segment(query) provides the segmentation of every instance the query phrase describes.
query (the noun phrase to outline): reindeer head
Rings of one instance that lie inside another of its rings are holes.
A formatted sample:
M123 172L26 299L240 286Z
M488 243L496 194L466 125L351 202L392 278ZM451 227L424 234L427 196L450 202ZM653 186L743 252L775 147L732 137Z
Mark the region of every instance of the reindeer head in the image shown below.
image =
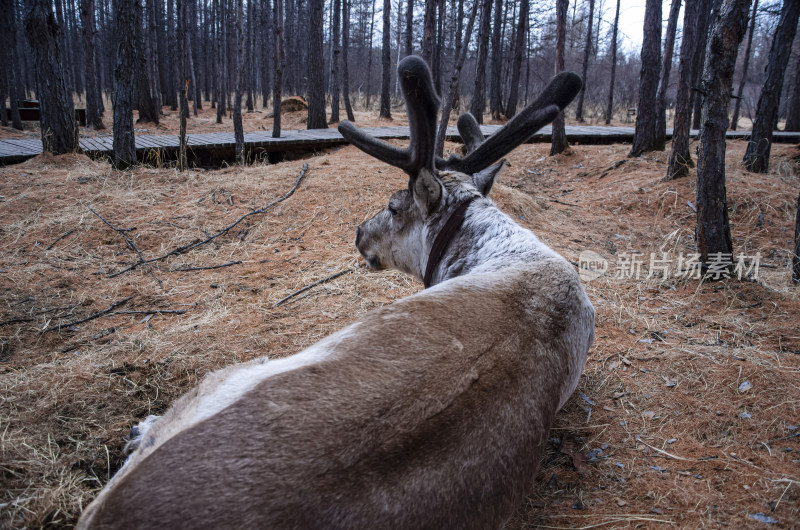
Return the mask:
M468 113L461 114L458 121L458 129L465 145L466 157L453 155L447 160L435 156L436 123L440 102L434 90L431 73L423 60L416 56L407 56L398 65L398 76L406 102L410 132L409 148L400 149L372 137L357 128L347 120L338 125L340 133L351 143L371 156L404 170L409 176L409 187L393 194L387 207L357 228L355 244L369 266L376 269L393 268L421 278L437 235L454 214L463 216L467 204L475 199L487 196L504 162L494 163L528 139L543 126L551 122L582 88L580 76L566 72L558 75L548 84L539 98L518 114L496 133L485 141L475 117Z

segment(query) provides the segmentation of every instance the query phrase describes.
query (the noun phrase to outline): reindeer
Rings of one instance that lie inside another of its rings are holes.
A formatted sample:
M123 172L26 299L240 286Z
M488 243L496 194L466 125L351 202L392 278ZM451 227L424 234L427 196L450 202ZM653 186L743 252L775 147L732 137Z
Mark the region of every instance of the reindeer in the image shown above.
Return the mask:
M475 119L467 113L457 122L469 154L445 159L434 156L435 122L439 104L426 63L413 55L400 62L398 72L409 112L410 148L400 150L371 137L344 121L340 133L361 150L408 173L409 187L393 194L387 207L357 228L356 245L370 267L398 269L423 280L427 289L377 310L296 355L276 360L259 359L212 373L160 418L150 417L135 429L134 452L79 519L79 528L499 528L506 522L532 486L554 416L575 389L594 335L594 311L572 265L500 211L487 196L503 163L491 165L555 117L581 89L581 79L573 74L557 75L535 102L485 142Z

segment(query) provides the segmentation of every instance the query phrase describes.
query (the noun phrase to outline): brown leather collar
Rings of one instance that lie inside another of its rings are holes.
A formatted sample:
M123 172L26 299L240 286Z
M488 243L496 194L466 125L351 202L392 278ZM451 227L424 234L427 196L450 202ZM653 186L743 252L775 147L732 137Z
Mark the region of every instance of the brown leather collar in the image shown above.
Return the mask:
M475 198L473 197L461 203L448 219L434 241L431 252L429 256L423 281L426 288L430 287L432 278L434 271L439 264L443 256L446 249L463 222L466 211Z

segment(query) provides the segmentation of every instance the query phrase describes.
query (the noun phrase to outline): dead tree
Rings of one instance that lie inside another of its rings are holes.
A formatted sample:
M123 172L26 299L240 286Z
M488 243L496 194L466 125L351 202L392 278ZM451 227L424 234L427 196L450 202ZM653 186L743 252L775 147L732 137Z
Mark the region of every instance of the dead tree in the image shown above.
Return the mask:
M700 146L698 158L698 174L696 198L697 216L697 244L703 263L707 264L713 255L731 261L733 249L727 209L725 165L725 137L729 122L729 108L732 90L732 84L738 48L744 36L751 0L724 0L710 37L702 80L701 88L705 93L702 112L702 128L700 134Z
M743 161L747 170L752 172L763 173L768 172L772 138L772 133L777 124L780 99L782 91L783 80L800 14L800 0L784 0L777 29L769 52L766 79L760 95L751 137Z
M566 22L569 0L557 0L556 7L557 14L556 27L555 68L555 74L557 75L565 70L565 58ZM568 149L569 145L566 137L563 113L560 111L552 123L551 146L550 155L552 156L563 152Z
M62 154L75 151L78 146L76 125L72 95L67 86L62 45L62 28L56 21L51 2L47 0L31 0L31 9L26 18L25 23L26 34L34 55L36 85L40 108L41 137L44 151L54 154Z
M656 98L659 79L659 66L661 62L661 30L662 26L661 11L661 0L647 0L646 4L643 39L641 51L641 67L639 79L639 95L636 112L636 123L632 148L627 156L631 157L639 156L645 152L660 148L656 140Z
M609 125L613 116L613 112L614 92L616 76L617 53L618 37L618 30L620 7L621 0L617 0L616 7L616 12L612 31L611 54L611 69L609 87L608 102L606 112L605 121L606 125Z
M664 150L666 139L666 93L669 83L677 24L678 17L681 5L681 0L672 0L668 21L664 47L664 54L661 67L660 79L656 99L657 104L654 146L655 150Z
M738 88L734 106L733 116L731 120L731 130L736 130L738 126L738 122L741 102L745 85L746 85L752 46L753 36L755 29L756 16L759 0L754 0L752 9L744 58L743 57L742 73Z
M672 142L665 179L669 180L688 176L689 169L694 166L689 150L691 107L691 82L694 76L693 72L694 64L692 52L695 44L697 26L695 22L700 4L700 2L688 1L685 7L679 65L679 76L677 90Z
M382 75L380 103L380 110L379 117L387 119L391 119L390 99L391 73L391 48L390 50L391 42L390 36L391 26L391 0L384 0L383 5L383 25L382 48Z
M586 91L586 84L588 68L592 47L592 30L595 0L589 0L589 13L587 23L588 27L586 36L582 66L582 77L584 84L578 97L576 112L576 119L580 122L584 122L584 99Z

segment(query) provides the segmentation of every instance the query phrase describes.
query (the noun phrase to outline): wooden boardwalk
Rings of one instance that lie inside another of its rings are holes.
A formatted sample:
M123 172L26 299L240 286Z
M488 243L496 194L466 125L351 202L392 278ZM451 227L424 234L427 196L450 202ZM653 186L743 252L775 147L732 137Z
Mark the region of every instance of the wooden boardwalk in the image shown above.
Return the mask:
M278 152L322 149L347 143L335 128L308 130L285 130L280 138L272 138L270 131L245 132L245 142L248 152ZM602 144L633 141L634 127L576 126L566 126L567 139L574 144ZM0 164L17 163L42 153L42 144L40 139L0 139ZM187 144L190 152L211 151L229 151L235 148L234 132L225 133L187 134ZM179 137L174 135L137 135L135 139L137 152L140 160L147 160L147 151L161 151L172 155L179 149ZM98 136L79 140L81 150L91 156L111 156L112 148L112 136ZM362 129L378 139L408 139L408 127L366 127ZM774 132L772 140L778 143L800 143L800 133ZM546 126L536 133L528 142L550 142L551 126ZM747 139L751 134L746 131L727 131L728 139ZM501 125L484 125L480 127L486 137L500 129ZM460 142L460 137L455 127L449 127L447 138ZM667 139L671 138L672 129L667 129ZM696 136L699 131L693 130L691 135Z

